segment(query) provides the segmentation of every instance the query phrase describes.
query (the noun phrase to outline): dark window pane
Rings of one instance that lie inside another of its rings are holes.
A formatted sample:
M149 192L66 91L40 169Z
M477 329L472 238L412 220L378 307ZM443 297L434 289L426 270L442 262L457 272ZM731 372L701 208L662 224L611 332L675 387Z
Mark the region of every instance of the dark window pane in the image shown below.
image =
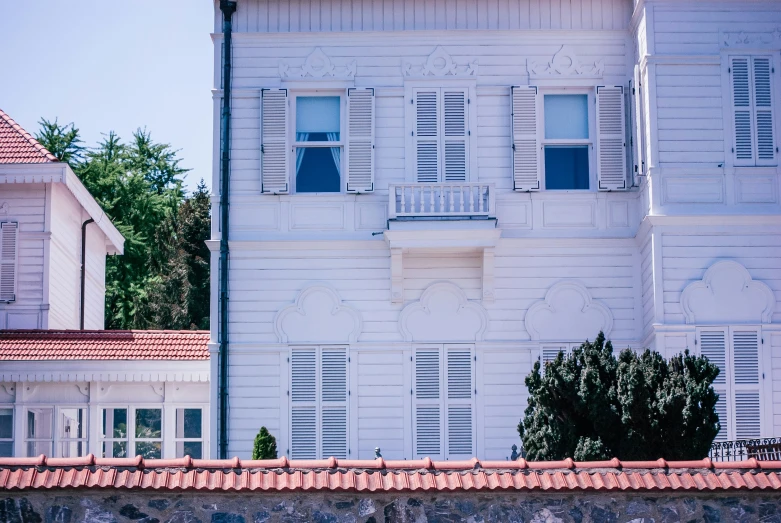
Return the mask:
M127 442L103 442L103 457L110 458L112 457L117 458L123 458L127 457Z
M109 409L103 409L103 436L109 438L126 438L128 434L127 429L127 409Z
M0 409L0 438L13 438L13 409Z
M13 451L13 443L9 441L0 442L0 457L12 457Z
M72 441L70 442L60 442L60 448L59 457L79 457L85 455L86 443L82 441Z
M161 459L161 442L136 442L136 455L140 455L146 459Z
M186 455L188 455L195 459L202 459L202 442L177 442L177 457L183 457Z
M549 190L572 190L589 188L589 171L588 146L545 146L545 187Z
M136 409L136 437L141 438L161 438L161 409Z
M296 191L300 193L325 192L340 192L340 180L339 169L336 162L341 153L341 148L317 147L297 148L296 169Z
M202 430L202 413L201 409L177 409L177 417L176 438L200 438Z

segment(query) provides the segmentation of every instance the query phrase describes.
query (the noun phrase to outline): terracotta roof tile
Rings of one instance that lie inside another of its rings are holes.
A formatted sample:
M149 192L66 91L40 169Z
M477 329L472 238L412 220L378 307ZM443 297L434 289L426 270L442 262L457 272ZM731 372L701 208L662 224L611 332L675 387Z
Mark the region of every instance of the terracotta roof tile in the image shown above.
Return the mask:
M127 330L80 331L32 330L0 330L0 361L100 360L209 360L207 344L209 339L209 331L157 331L151 330L141 331Z
M0 109L0 164L23 164L56 162L58 159L47 150L31 135L4 112Z
M692 491L781 490L781 462L752 460L728 463L712 462L708 460L666 463L663 467L654 466L638 468L613 459L606 468L606 462L546 462L528 463L523 460L515 462L478 461L460 462L461 467L454 467L453 462L424 460L401 462L392 467L382 460L343 460L289 461L285 458L261 461L239 460L194 460L189 457L170 460L145 460L140 457L125 459L102 459L90 455L80 458L0 458L0 489L113 488L193 490L258 491L332 490L361 492L434 490L443 491L488 490L551 491L652 491L685 490Z

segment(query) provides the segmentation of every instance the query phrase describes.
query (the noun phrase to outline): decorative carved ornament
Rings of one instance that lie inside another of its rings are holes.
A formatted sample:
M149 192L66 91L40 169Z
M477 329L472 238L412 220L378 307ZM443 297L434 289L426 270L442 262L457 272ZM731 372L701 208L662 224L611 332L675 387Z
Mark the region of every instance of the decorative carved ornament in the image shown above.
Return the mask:
M488 314L480 304L468 300L466 295L462 289L450 282L439 282L431 285L423 292L419 301L409 304L401 311L399 319L399 330L405 341L482 341L488 325Z
M525 317L525 326L532 340L557 341L584 341L588 339L593 340L600 330L608 337L613 327L613 315L608 307L592 299L590 292L583 284L573 281L563 281L553 285L547 292L544 300L536 303L529 308Z
M9 206L8 202L3 202L1 203L0 204L0 216L7 216L9 211Z
M720 40L723 47L733 48L748 47L781 47L781 27L779 27L769 32L754 32L736 31L738 32L722 31L720 34Z
M773 292L765 283L754 281L744 266L732 260L722 260L714 264L706 271L702 280L690 283L683 291L681 297L681 305L687 324L758 323L771 323L776 300Z
M280 310L275 317L274 328L280 343L306 343L311 342L326 343L347 343L356 342L362 328L362 319L358 311L342 303L340 296L332 287L322 284L316 284L303 289L299 294L295 303Z
M527 60L527 67L530 77L535 78L567 77L588 78L602 78L604 71L604 60L599 60L591 64L582 64L574 50L569 45L563 45L553 56L549 62L545 63L539 63L533 60Z
M304 64L299 67L295 67L283 62L279 64L279 74L282 79L334 79L351 80L355 78L357 67L357 62L353 61L344 66L338 66L331 62L330 57L326 55L319 46L305 59Z
M429 55L424 64L419 66L415 66L408 62L403 62L402 69L403 76L412 78L441 77L477 77L478 67L477 60L464 66L460 66L455 62L450 54L441 46L437 46L435 50Z

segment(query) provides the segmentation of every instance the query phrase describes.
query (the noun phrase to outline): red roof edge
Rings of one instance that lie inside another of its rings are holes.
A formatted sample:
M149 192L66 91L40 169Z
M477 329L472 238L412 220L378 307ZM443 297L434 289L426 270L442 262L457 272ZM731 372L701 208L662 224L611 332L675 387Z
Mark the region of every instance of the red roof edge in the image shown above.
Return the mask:
M29 133L17 123L6 113L0 109L0 120L4 121L8 126L19 134L33 149L39 153L41 157L45 159L49 162L58 162L58 159L42 145ZM0 142L0 147L3 145ZM21 163L28 163L22 161Z

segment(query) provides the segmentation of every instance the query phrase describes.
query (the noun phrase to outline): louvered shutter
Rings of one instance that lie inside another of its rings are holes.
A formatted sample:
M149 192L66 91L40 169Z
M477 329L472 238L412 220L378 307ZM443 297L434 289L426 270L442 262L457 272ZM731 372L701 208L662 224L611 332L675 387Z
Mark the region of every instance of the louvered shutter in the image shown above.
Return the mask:
M541 152L538 127L539 115L537 88L533 86L513 86L512 91L512 132L513 170L514 190L519 191L538 191L540 187L540 156Z
M292 348L291 353L291 458L296 459L317 459L317 352L315 348Z
M353 88L348 90L347 105L347 136L346 145L347 167L347 192L353 192L357 193L370 192L374 190L374 131L375 125L374 118L375 100L373 88Z
M443 138L442 155L444 159L443 174L443 182L467 182L468 148L467 140L469 135L468 120L468 107L469 101L467 89L442 89L443 107L442 111L443 117Z
M289 192L288 141L287 123L288 101L286 89L264 89L262 93L261 116L261 186L262 193L279 194Z
M413 430L414 452L416 457L429 457L439 459L444 457L442 437L443 433L442 391L441 350L437 348L420 348L415 351L413 399Z
M643 121L642 99L639 66L635 66L633 79L630 85L630 94L632 98L632 102L630 107L631 117L631 134L632 138L631 143L633 167L632 171L634 177L645 175L642 141L643 131L642 119Z
M734 165L753 165L754 161L753 149L752 100L750 83L750 58L746 56L742 57L732 56L730 60L730 74L732 85L733 120L734 130Z
M415 113L414 127L412 132L415 146L416 182L421 183L437 183L439 179L439 139L440 135L439 112L439 101L440 93L439 89L421 89L413 90Z
M776 149L774 133L772 95L773 91L772 78L773 68L770 56L753 57L753 87L756 131L755 136L757 165L776 165Z
M0 227L0 302L12 302L16 300L17 275L18 239L18 222L1 222Z
M472 349L467 347L446 347L446 412L447 416L446 429L446 459L468 458L474 456L474 373L473 364L474 358Z
M337 458L347 458L348 451L347 440L347 402L348 398L347 377L347 353L345 348L327 348L323 347L321 353L321 457L325 458L333 456Z
M556 346L546 345L542 345L541 348L540 358L541 360L541 366L544 371L545 363L550 362L555 360L559 353L559 352L563 352L565 356L569 354L570 351L569 346L565 345Z
M620 86L598 86L596 98L597 114L597 146L598 190L623 190L627 189L626 176L626 157L624 120L624 89Z
M752 439L761 437L761 394L759 361L760 363L760 343L761 337L758 329L749 327L733 327L731 331L734 398L735 439Z
M728 407L730 392L729 384L731 380L727 366L727 329L701 329L698 333L698 343L701 356L705 356L710 362L718 367L720 371L713 384L714 390L719 396L716 406L716 411L719 417L721 428L716 437L716 441L725 441L729 439L730 425L729 407Z

